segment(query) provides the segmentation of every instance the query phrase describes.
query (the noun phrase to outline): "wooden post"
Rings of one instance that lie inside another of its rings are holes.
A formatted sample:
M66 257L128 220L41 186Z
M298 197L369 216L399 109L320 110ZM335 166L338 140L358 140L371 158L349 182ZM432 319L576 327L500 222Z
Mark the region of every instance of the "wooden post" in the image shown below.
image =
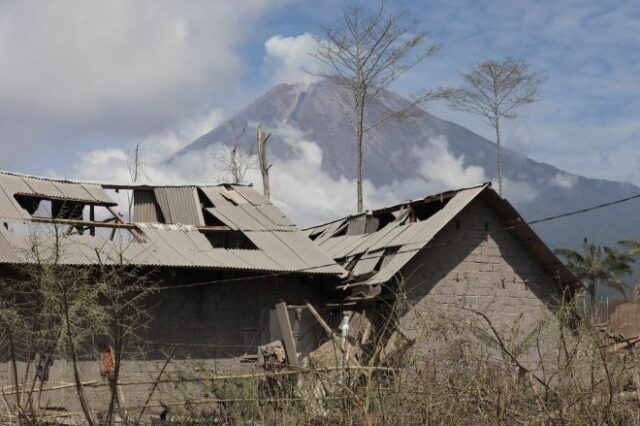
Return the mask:
M263 195L268 199L270 199L270 188L269 171L272 165L267 164L266 149L266 143L272 134L264 135L261 124L259 124L257 128L257 143L259 166L261 171L263 183Z
M109 206L107 206L108 211L113 215L117 223L123 224L127 224L128 225L122 218L119 213ZM134 224L133 228L130 228L129 231L130 233L138 243L143 243L144 241L143 239L139 234L137 230L137 226L136 228ZM115 227L112 233L111 239L113 239L115 235Z
M297 356L295 339L292 331L286 303L285 302L276 303L276 312L281 332L283 339L288 361L291 366L298 367L299 365L299 361Z
M94 205L90 205L90 220L91 222L95 222L95 212ZM93 227L90 227L90 234L91 236L95 236L95 226L91 226Z

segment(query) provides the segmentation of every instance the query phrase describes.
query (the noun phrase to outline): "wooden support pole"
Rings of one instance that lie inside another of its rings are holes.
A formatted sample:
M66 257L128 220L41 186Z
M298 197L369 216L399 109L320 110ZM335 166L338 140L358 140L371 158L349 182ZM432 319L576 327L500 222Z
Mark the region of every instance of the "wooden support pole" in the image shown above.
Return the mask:
M276 305L276 313L284 343L288 361L291 366L298 367L299 365L299 361L297 355L295 339L292 330L288 313L286 302L281 302Z
M90 218L89 218L91 222L95 222L95 210L94 205L90 205ZM90 234L91 236L95 236L95 226L91 226L90 229Z
M126 229L137 229L136 224L124 223L102 222L96 222L80 220L70 219L58 219L43 217L39 217L35 216L31 218L31 222L38 223L43 223L65 225L78 226L101 227L107 228Z
M40 223L66 225L102 228L125 229L129 229L134 230L139 228L136 224L122 221L114 222L115 218L111 218L101 221L89 221L73 219L52 218L35 216L31 218L31 222ZM231 227L224 226L195 226L196 229L202 232L223 232L230 231Z
M307 303L307 307L311 313L325 331L329 337L334 337L335 335L333 331L324 320L313 306L309 303Z
M144 240L140 234L140 232L136 226L132 227L134 228L129 228L129 231L134 238L138 243L140 243L144 242ZM118 223L123 224L128 224L120 215L117 211L111 207L106 207L109 211L114 217ZM112 231L112 240L114 235ZM115 228L114 231L115 233Z

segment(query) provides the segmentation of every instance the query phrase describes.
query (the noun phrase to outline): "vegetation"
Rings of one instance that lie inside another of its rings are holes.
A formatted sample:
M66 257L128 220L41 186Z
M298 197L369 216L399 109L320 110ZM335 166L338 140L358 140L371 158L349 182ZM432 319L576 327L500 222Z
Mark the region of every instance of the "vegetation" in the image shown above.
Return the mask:
M417 23L411 20L407 11L391 13L384 9L384 2L381 2L378 11L370 15L361 7L348 7L343 10L343 19L332 26L324 27L321 35L316 38L318 49L311 54L329 69L318 74L347 89L352 96L354 103L350 107L353 117L357 158L356 174L357 186L357 212L364 211L363 193L364 167L363 159L366 134L393 119L399 118L410 112L413 106L442 96L441 91L427 92L415 98L413 105L390 113L372 122L366 122L365 115L367 111L375 102L378 97L388 86L417 65L438 52L441 46L437 44L427 44L427 32L418 28Z
M70 390L75 390L85 424L94 425L101 423L112 424L119 410L119 378L123 355L138 347L136 340L139 331L151 318L145 301L156 287L146 279L148 274L124 264L120 255L113 253L110 259L99 253L96 267L81 267L63 264L66 233L56 225L50 233L39 229L34 230L28 254L31 263L16 268L0 284L0 328L2 345L9 342L3 356L12 367L12 385L8 388L3 385L2 390L4 401L12 416L21 424L41 424L44 410L40 402L50 366L55 362L66 362L71 370L73 381ZM98 360L107 348L113 368L104 372L110 389L107 393L106 410L98 412L92 407L98 403L89 396L83 377L82 363L89 357Z
M500 129L502 119L512 119L517 117L516 110L521 106L532 103L536 100L539 86L543 80L540 74L531 72L527 63L521 60L509 58L503 60L487 60L473 65L469 71L462 74L464 84L461 88L448 92L447 96L451 108L481 116L495 131L496 143L498 190L499 194L503 196L503 169L502 146Z
M585 237L581 251L569 249L560 249L555 251L566 260L567 266L585 286L589 299L592 316L595 315L595 310L597 299L597 291L599 286L604 286L618 291L626 299L628 286L623 282L622 277L630 275L632 271L631 265L634 261L633 255L610 247L597 245L589 242Z
M307 368L226 376L204 383L196 391L191 380L206 373L201 370L194 376L180 375L179 385L166 383L162 386L182 389L182 404L176 404L163 424L237 424L370 425L391 423L401 425L432 424L596 424L640 424L640 398L637 392L640 359L634 352L613 352L595 336L587 323L575 323L573 306L560 307L557 317L546 319L534 326L534 334L520 332L517 325L505 330L478 313L466 311L478 321L471 324L435 308L432 315L421 318L421 337L433 345L428 354L408 340L395 351L378 357L375 368L366 364L362 355L343 369L329 368L312 357ZM377 340L370 352L358 347L352 349L354 354L384 353ZM336 348L335 366L339 365L340 349Z
M317 350L299 370L281 365L239 374L221 373L213 363L184 360L173 364L171 351L150 384L143 406L118 406L117 388L134 383L120 383L117 372L106 401L96 401L96 393L86 394L78 361L91 336L107 336L115 351L121 354L135 342L136 330L148 320L148 312L142 308L149 290L118 267L79 272L77 268L37 267L28 277L29 294L47 298L48 303L4 294L0 317L6 342L13 342L13 362L23 357L17 354L29 347L55 354L74 367L76 397L83 407L82 422L88 424L114 424L118 413L124 424L192 425L197 424L234 424L368 425L393 423L400 425L431 424L640 424L639 357L634 351L617 351L593 332L588 322L577 321L574 305L559 302L556 312L523 327L521 316L511 324L496 324L484 313L463 306L444 309L435 304L421 311L412 327L419 332L410 337L397 320L408 307L406 298L398 293L393 306L380 306L380 325L366 339L368 332L355 328L346 344L332 337L324 344L326 357ZM60 418L40 414L37 383L27 372L13 387L2 387L5 404L23 424L51 424ZM127 370L132 364L119 355L116 364ZM24 313L39 306L33 317ZM14 293L18 282L8 283ZM97 410L98 405L110 407L105 411ZM133 284L125 289L124 282Z

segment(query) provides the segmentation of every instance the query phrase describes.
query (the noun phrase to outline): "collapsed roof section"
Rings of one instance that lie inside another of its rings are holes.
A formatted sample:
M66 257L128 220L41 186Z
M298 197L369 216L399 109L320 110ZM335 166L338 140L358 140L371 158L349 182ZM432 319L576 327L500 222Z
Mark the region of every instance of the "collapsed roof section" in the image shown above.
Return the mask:
M488 183L476 186L442 193L349 217L307 229L302 231L335 260L351 272L354 284L378 285L386 283L399 274L403 266L429 244L438 233L475 199L480 198L502 219L505 229L516 237L549 275L555 279L559 278L563 284L573 287L577 284L577 278L560 262L557 257L535 233L510 203L498 195Z
M85 266L100 263L119 263L160 267L182 267L346 275L346 271L302 234L291 220L252 187L239 185L193 186L99 185L0 173L0 223L4 224L0 229L0 263L27 263L36 261L34 255L47 260L57 245L60 253L58 263ZM35 248L33 239L26 233L11 231L15 223L61 229L65 232L56 232L58 244L53 244L51 234ZM132 220L128 221L117 210L118 205L106 191L127 192L131 201ZM114 238L120 232L128 238Z

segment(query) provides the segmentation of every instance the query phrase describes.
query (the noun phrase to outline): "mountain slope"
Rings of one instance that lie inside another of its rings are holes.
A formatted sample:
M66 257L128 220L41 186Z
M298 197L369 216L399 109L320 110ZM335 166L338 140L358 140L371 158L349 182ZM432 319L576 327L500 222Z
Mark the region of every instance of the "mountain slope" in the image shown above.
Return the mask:
M433 187L428 184L436 180L443 188L475 183L468 180L495 178L495 144L457 124L440 119L420 109L414 109L410 116L398 121L393 121L369 133L365 153L365 177L377 187L407 180L414 183L410 196L415 198L423 196ZM307 85L278 85L233 117L235 123L249 122L248 130L239 143L247 147L253 146L255 125L261 121L269 130L285 126L298 130L322 149L322 170L334 178L354 179L356 162L354 138L349 113L351 100L348 92L326 81ZM526 158L508 151L505 155L506 196L527 219L531 220L585 207L640 193L640 188L631 184L575 176L550 165ZM551 245L577 247L584 236L609 245L621 239L640 237L640 202L636 201L539 225L535 227ZM169 160L234 140L234 130L228 125L223 124L195 141ZM367 122L374 122L389 112L408 105L408 100L386 91L367 115ZM269 143L269 155L282 160L295 159L296 149L275 131ZM424 190L415 183L425 181Z

